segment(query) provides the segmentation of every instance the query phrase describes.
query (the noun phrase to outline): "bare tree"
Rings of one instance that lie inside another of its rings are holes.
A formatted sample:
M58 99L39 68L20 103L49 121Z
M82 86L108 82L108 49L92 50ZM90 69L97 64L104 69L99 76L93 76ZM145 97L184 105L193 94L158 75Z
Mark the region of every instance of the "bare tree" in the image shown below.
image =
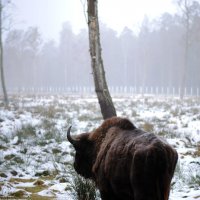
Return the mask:
M89 43L91 59L91 63L93 72L93 76L95 85L95 89L98 99L103 117L105 119L114 116L116 116L116 111L112 101L112 99L109 92L106 80L104 67L102 58L101 53L100 35L98 17L98 1L96 0L87 0L88 10L88 18L89 38Z
M183 63L181 80L180 87L180 99L183 99L184 95L184 90L186 86L187 74L189 62L189 51L191 40L191 27L193 16L194 11L195 13L195 7L192 5L197 1L187 0L177 0L177 4L181 11L183 22L182 22L184 30L184 38L183 36L184 42L183 56L184 58Z
M4 73L3 58L3 50L2 35L2 12L3 8L2 1L0 0L0 67L1 81L2 87L4 98L4 103L7 108L8 106L8 98L6 89L5 80Z

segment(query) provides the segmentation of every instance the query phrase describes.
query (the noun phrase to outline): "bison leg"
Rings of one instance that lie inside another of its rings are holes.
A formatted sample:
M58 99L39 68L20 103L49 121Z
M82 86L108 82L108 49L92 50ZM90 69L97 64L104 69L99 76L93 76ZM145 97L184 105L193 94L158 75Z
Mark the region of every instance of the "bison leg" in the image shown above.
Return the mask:
M132 187L134 191L134 199L137 200L165 200L163 192L163 183L159 181L162 179L162 174L159 173L157 166L158 159L154 150L154 149L143 150L140 150L136 152L135 153L132 164L131 171L131 179Z
M108 181L104 179L104 180L101 181L101 183L104 183L100 185L99 189L101 197L102 200L120 200L114 193L110 184L109 185L109 181Z

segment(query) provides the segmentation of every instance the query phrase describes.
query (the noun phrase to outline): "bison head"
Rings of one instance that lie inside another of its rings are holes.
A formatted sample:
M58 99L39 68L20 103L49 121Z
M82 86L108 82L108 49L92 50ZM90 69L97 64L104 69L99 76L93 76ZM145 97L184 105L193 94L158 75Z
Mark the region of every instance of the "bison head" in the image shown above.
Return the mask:
M70 134L71 127L70 126L67 132L67 137L68 141L72 144L75 149L76 153L75 154L74 167L77 173L81 175L86 178L90 178L93 179L92 167L94 160L94 146L93 142L89 139L89 133L83 133L75 137L72 137Z

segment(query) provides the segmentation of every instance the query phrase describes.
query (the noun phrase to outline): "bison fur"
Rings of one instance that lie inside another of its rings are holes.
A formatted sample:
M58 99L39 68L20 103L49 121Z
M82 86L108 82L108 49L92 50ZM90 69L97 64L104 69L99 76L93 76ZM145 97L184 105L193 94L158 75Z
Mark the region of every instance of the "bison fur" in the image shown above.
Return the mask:
M94 180L100 192L102 200L169 200L170 185L174 172L178 157L176 150L165 141L152 133L146 132L137 128L126 118L113 117L106 120L98 128L91 132L82 134L72 137L70 134L70 127L67 135L68 139L72 144L76 151L74 165L75 171L84 177Z

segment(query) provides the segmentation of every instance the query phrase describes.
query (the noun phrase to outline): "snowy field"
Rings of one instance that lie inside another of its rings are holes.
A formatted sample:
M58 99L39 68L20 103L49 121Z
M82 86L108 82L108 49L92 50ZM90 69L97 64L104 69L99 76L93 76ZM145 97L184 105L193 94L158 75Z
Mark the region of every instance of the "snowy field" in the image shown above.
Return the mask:
M73 134L89 131L101 124L102 120L97 99L93 96L12 96L10 100L10 106L9 110L5 110L1 101L0 104L0 199L5 199L10 198L17 199L76 199L75 195L73 178L74 174L71 164L73 160L73 150L66 139L66 130L71 124ZM176 148L179 154L179 159L174 177L172 182L170 200L177 200L181 199L190 200L195 200L200 199L200 99L192 98L188 98L182 101L171 97L146 97L136 96L131 97L117 96L113 98L118 116L128 117L136 126L164 137Z

